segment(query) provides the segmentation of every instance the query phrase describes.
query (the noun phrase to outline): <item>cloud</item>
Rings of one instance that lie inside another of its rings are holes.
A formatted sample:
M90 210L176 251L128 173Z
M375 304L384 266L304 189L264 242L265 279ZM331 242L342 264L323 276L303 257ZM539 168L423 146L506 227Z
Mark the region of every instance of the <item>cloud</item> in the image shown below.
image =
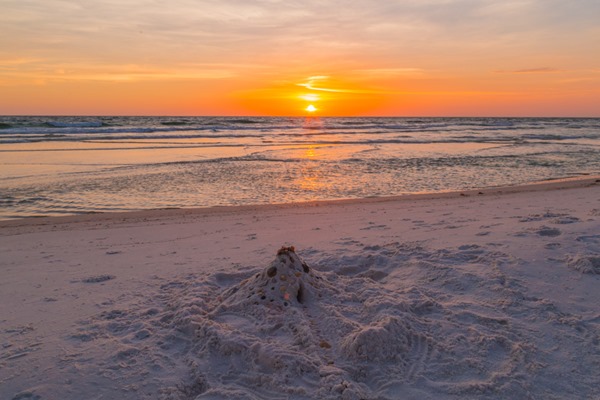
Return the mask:
M416 76L421 76L425 75L425 70L420 68L371 68L367 69L358 69L353 71L358 74L363 75L378 77L409 76L413 77Z
M100 72L65 74L58 76L53 74L52 78L60 80L99 81L126 82L149 81L182 80L210 80L231 78L237 76L234 72L220 69L215 70L181 71L176 70L154 71L111 72Z
M100 65L94 64L53 62L47 61L31 61L16 63L20 60L0 60L0 70L2 74L1 83L4 85L18 83L85 81L125 82L157 81L196 80L215 80L232 78L238 76L238 71L232 68L226 68L222 65L201 65L189 66L175 65L168 68L161 68L141 66L132 64L106 64Z
M300 86L310 90L334 93L359 94L378 94L387 93L387 91L378 90L370 89L360 89L354 88L350 89L335 87L329 84L326 85L327 81L331 79L331 76L312 76L306 79L306 82L295 84L298 86Z
M539 67L537 68L532 68L513 70L508 71L502 70L496 71L496 73L511 74L536 74L553 73L564 72L564 70L548 67Z
M12 58L0 59L0 68L19 66L35 63L37 63L44 60L38 58L22 57L18 57L16 58Z
M512 71L515 73L550 73L563 72L560 70L555 68L545 67L542 67L538 68L523 69Z
M2 0L3 11L0 15L0 57L35 60L21 65L41 64L43 59L60 60L68 64L98 65L102 69L95 78L128 80L155 79L171 79L161 71L176 71L179 76L197 76L190 79L216 79L232 75L249 63L261 64L284 72L289 83L290 76L307 76L313 71L327 71L334 75L360 80L401 77L416 79L440 72L447 76L465 69L476 73L493 69L490 63L498 59L509 60L500 73L538 73L561 72L550 68L518 69L520 64L549 58L545 55L569 56L573 65L592 68L588 49L597 47L597 36L589 29L597 29L600 4L599 0L578 0L577 6L563 0L420 0L360 2L309 0L297 1L267 0L174 0L170 3L154 0L112 0L75 2L71 0ZM345 91L345 86L333 85L331 80L308 78L299 85L314 91ZM105 64L120 65L143 64L160 73L104 70ZM227 64L222 73L211 67L199 67L197 74L185 64ZM44 71L57 69L50 60ZM0 68L8 68L9 63L0 63Z
M330 92L341 93L347 92L345 90L339 89L328 88L320 86L317 86L318 82L322 82L327 80L330 76L326 76L312 76L307 78L306 82L302 83L298 83L297 86L305 87L310 90Z

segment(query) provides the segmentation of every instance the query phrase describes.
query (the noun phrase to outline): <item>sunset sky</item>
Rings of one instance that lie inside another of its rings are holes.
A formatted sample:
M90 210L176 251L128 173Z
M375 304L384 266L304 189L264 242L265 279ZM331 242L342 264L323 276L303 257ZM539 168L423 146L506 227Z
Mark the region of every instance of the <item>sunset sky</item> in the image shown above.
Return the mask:
M125 115L304 115L311 104L319 115L449 116L600 116L600 0L452 0L326 1L254 0L0 0L0 114Z

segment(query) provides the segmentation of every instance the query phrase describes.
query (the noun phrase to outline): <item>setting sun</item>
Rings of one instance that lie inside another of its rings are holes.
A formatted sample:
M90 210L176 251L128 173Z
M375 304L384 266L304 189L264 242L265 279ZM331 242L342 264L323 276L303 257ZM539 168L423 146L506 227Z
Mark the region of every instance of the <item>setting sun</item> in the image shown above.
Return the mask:
M307 106L305 109L307 111L311 113L312 113L318 110L317 109L317 108L313 106L315 105L310 104L312 105Z

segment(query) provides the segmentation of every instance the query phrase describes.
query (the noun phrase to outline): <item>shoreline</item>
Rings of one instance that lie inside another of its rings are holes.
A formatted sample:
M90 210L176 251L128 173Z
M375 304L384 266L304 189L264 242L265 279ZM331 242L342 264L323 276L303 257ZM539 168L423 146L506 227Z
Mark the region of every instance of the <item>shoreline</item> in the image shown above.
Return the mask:
M301 208L347 206L396 202L409 202L431 200L439 200L466 197L502 196L503 195L544 191L563 190L595 186L600 184L600 174L561 178L557 178L517 185L493 187L455 191L415 193L393 196L329 200L322 200L299 202L232 206L218 206L208 207L152 209L118 212L107 212L89 213L58 216L39 216L0 220L0 237L3 229L14 228L36 227L41 228L51 225L54 229L59 225L85 223L112 223L117 224L131 222L137 220L154 220L191 217L199 217L218 214L226 215L253 212L296 209Z

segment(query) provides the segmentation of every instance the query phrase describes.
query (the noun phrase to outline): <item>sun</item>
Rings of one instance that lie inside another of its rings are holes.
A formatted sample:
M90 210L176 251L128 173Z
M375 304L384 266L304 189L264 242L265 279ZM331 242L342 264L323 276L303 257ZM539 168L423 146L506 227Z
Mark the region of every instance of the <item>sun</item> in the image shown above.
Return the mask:
M314 105L313 105L311 104L309 105L304 109L308 112L312 113L318 110L317 109Z

